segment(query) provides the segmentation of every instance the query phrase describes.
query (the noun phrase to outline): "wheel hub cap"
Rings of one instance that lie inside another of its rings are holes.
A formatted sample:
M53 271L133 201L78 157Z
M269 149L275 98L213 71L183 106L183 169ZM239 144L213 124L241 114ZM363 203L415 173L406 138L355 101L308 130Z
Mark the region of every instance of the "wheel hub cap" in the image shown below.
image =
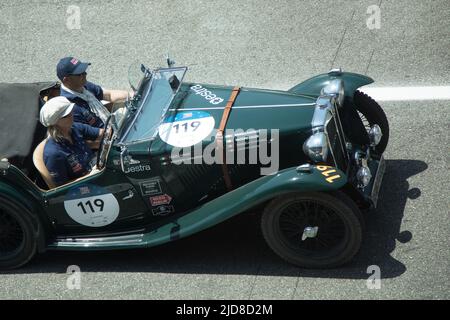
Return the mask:
M311 227L309 226L305 228L302 235L302 241L304 241L309 238L315 238L317 236L319 228L317 226L315 227Z

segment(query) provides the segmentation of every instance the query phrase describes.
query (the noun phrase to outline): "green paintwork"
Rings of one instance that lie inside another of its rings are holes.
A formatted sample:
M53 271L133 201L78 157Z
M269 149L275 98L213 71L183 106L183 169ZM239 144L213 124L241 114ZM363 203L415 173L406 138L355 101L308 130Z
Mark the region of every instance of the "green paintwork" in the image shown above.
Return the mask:
M43 198L43 194L38 187L29 180L21 170L14 166L11 166L8 170L6 175L0 180L0 191L2 194L6 194L14 198L19 201L26 206L32 210L34 201L41 201ZM19 190L23 190L23 192L19 192Z
M23 188L17 188L19 189L14 188L9 184L5 181L0 181L0 194L12 198L21 203L25 205L27 208L32 209L33 207L32 202L19 191Z
M303 142L310 135L311 123L315 108L315 100L307 97L281 91L272 91L256 89L242 88L235 101L226 126L226 130L237 129L244 131L251 129L278 129L280 135L279 142L280 170L304 164L308 161L302 151ZM146 141L128 146L128 153L142 165L147 165L151 166L151 172L140 172L136 174L128 174L132 179L136 179L135 187L143 180L156 178L160 179L163 191L174 199L170 204L176 208L176 214L182 215L229 192L224 182L221 165L192 164L180 165L173 164L171 160L172 146L165 143L158 134L153 141ZM214 86L202 84L184 83L169 109L166 117L172 117L181 112L200 111L206 112L214 118L215 124L215 129L218 129L223 113L223 109L232 91L233 87ZM235 188L242 187L260 177L260 166L247 166L229 164L230 177ZM214 105L190 88L197 85L202 87L218 97L222 98L224 102ZM212 139L203 141L202 151L214 142L215 133L212 131ZM119 150L114 150L109 158L119 160ZM224 145L229 142L225 136Z
M11 166L8 170L6 175L0 178L0 193L9 197L19 202L39 217L42 226L47 234L52 233L51 221L48 214L45 209L45 196L46 192L38 188L32 181L28 179L24 173L15 166Z
M342 79L344 82L345 94L349 99L353 99L354 92L360 87L373 83L375 81L371 78L360 74L345 72L340 73L334 73L322 74L309 79L299 84L288 90L290 93L309 95L315 97L319 96L321 91L324 86L328 85L331 80L336 79Z
M176 239L183 238L213 226L251 208L267 201L274 197L293 192L330 191L342 188L348 182L344 173L337 169L336 171L341 177L331 183L327 182L325 178L320 171L314 168L311 173L298 173L295 167L280 171L277 175L262 177L228 193L199 207L195 210L150 232L143 234L142 240L137 244L129 244L125 243L118 245L111 249L120 248L126 248L147 247L159 245ZM77 250L80 248L67 243L53 247L61 249L73 249ZM101 245L97 246L93 245L82 249L88 250L107 249L107 247Z
M286 92L243 88L241 89L235 101L227 123L227 129L279 129L285 131L302 131L310 127L315 105L315 99ZM216 121L216 129L223 115L223 109L215 110L207 109L213 107L224 107L231 93L232 87L222 87L201 85L215 94L224 98L224 102L217 105L212 105L202 97L189 90L185 99L177 107L177 111L180 111L192 108L204 109L212 115ZM182 90L185 93L192 84L187 84Z
M0 192L26 204L39 215L45 227L49 248L85 250L95 249L112 249L155 245L187 236L215 225L240 213L282 194L291 192L328 191L340 189L348 182L345 173L337 170L340 178L329 183L317 169L308 174L301 174L296 171L297 166L310 162L302 150L303 143L311 134L311 123L315 110L315 101L321 90L332 79L339 77L345 81L346 95L351 97L358 87L374 82L371 78L351 73L319 75L304 82L287 91L241 88L227 122L226 130L237 129L244 130L279 129L279 169L275 175L262 176L260 172L262 165L249 165L227 164L234 190L230 191L226 188L221 164L193 164L175 165L172 158L173 147L164 142L159 136L127 146L129 156L138 163L127 172L123 172L120 165L120 147L115 144L111 148L105 170L99 173L57 189L46 191L41 190L16 167L11 166L0 179ZM93 228L79 224L69 217L64 205L70 192L90 186L102 188L117 199L120 210L119 218L111 224L103 227ZM181 112L204 111L214 118L214 128L218 129L226 104L234 87L191 83L183 83L169 108L166 118L177 115ZM96 238L114 237L120 234L144 234L140 244L118 243L108 246L93 243L87 246L76 246L58 239L87 237ZM156 210L161 206L154 206L150 199L157 195L169 196L166 207L174 211L165 216ZM195 90L196 85L222 99L220 103L214 104ZM203 151L213 139L198 144ZM225 136L224 147L229 142ZM213 138L216 132L210 132Z

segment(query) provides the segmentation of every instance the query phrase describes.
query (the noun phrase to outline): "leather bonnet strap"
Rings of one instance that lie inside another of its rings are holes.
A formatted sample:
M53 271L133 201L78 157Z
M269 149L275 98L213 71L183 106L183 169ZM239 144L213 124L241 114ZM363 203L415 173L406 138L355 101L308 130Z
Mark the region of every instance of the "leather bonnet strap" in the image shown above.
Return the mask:
M219 127L216 137L216 141L217 145L216 151L221 153L222 161L222 170L224 179L226 186L229 191L233 189L230 176L227 167L225 154L223 148L223 134L225 130L228 119L233 105L240 91L240 87L234 87L232 91L231 95L225 107Z

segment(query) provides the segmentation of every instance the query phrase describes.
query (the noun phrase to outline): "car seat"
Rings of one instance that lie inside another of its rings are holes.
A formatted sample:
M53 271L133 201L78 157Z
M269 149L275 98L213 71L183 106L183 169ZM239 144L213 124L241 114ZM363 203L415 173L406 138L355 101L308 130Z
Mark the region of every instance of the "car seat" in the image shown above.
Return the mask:
M47 139L45 139L41 142L40 142L36 148L33 153L33 162L35 166L39 172L49 188L50 189L55 188L56 186L48 170L45 165L43 157L44 149Z

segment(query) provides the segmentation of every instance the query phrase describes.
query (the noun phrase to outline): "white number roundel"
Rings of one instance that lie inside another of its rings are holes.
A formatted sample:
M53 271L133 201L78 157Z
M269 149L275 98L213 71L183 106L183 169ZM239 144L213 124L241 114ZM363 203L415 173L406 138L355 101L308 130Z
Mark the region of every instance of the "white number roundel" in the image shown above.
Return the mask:
M190 147L200 142L207 137L214 130L215 122L214 118L208 113L201 111L194 111L190 112L181 112L174 116L167 118L160 126L158 130L159 135L163 141L170 145L177 147Z
M109 193L102 193L105 191L100 188L95 186L90 185L88 186L79 187L70 191L64 202L64 207L67 213L73 220L82 225L90 227L102 227L111 224L118 218L120 209L119 208L119 203L113 194Z

